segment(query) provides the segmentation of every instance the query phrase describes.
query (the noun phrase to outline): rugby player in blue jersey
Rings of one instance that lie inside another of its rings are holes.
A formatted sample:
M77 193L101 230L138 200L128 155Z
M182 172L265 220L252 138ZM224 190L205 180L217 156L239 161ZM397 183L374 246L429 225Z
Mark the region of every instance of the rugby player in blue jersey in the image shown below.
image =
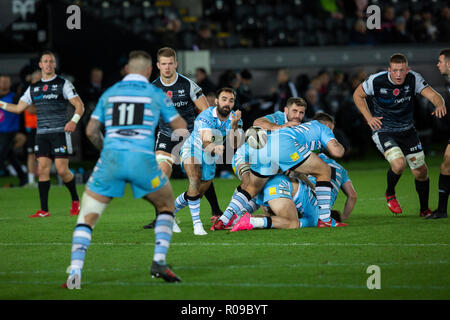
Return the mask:
M129 61L126 67L127 76L104 92L100 98L86 129L87 136L94 145L101 150L101 155L85 188L81 203L81 209L73 235L70 266L68 270L69 275L64 286L70 289L79 289L86 252L90 244L92 231L105 208L113 198L123 196L126 183L130 183L135 198L142 198L152 203L159 213L155 226L155 245L152 265L150 272L154 277L160 277L169 282L177 282L181 281L166 264L166 255L171 241L173 221L174 201L171 185L156 160L154 148L155 142L155 130L160 117L174 129L186 129L186 123L176 110L172 102L162 90L150 84L148 80L152 70L151 57L144 51L132 51L129 56ZM101 129L104 125L105 135L104 140Z

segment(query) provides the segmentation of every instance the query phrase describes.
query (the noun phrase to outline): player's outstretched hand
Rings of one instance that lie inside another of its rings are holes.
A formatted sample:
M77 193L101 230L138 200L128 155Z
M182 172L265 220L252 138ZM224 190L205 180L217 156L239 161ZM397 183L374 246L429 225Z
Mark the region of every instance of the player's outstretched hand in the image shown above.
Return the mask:
M69 121L65 126L64 131L67 132L74 132L76 128L76 123L72 121Z
M214 153L215 155L219 155L219 156L223 154L224 150L225 147L222 145L218 145L214 147Z
M367 121L368 124L373 131L376 130L381 129L382 123L381 119L383 119L383 117L372 117L371 119Z
M431 114L439 118L441 118L445 116L447 112L445 105L444 105L437 107Z
M235 115L232 114L232 119L230 124L233 129L237 129L238 125L238 121L241 119L242 113L240 110L237 110L235 113Z

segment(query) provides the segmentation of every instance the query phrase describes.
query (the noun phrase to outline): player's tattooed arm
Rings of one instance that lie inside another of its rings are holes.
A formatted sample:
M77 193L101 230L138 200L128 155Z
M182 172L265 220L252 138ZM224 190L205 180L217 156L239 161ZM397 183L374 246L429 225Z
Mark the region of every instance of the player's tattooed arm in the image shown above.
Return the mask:
M335 158L340 158L344 155L345 151L345 148L335 139L331 139L327 144L326 148L330 155Z
M103 141L104 139L102 131L102 126L101 122L96 119L92 118L91 118L87 126L86 130L86 134L88 138L95 147L100 151L103 147Z

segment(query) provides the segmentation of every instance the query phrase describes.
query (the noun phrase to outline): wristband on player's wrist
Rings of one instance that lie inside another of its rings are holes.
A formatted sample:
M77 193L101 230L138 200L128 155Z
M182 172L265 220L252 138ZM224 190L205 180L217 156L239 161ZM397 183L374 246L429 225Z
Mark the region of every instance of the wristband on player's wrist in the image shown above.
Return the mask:
M77 124L81 117L80 115L75 113L72 118L71 121L75 122Z

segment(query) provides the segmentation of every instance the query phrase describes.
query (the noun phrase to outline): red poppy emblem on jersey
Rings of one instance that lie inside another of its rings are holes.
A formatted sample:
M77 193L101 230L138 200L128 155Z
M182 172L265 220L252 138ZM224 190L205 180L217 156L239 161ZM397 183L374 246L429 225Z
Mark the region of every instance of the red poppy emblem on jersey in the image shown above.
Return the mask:
M399 89L394 89L393 92L394 95L397 96L399 95L400 91Z
M44 85L43 90L44 92L47 91L48 87L48 85Z
M173 92L171 91L167 91L167 93L166 93L169 98L172 99L173 95Z

